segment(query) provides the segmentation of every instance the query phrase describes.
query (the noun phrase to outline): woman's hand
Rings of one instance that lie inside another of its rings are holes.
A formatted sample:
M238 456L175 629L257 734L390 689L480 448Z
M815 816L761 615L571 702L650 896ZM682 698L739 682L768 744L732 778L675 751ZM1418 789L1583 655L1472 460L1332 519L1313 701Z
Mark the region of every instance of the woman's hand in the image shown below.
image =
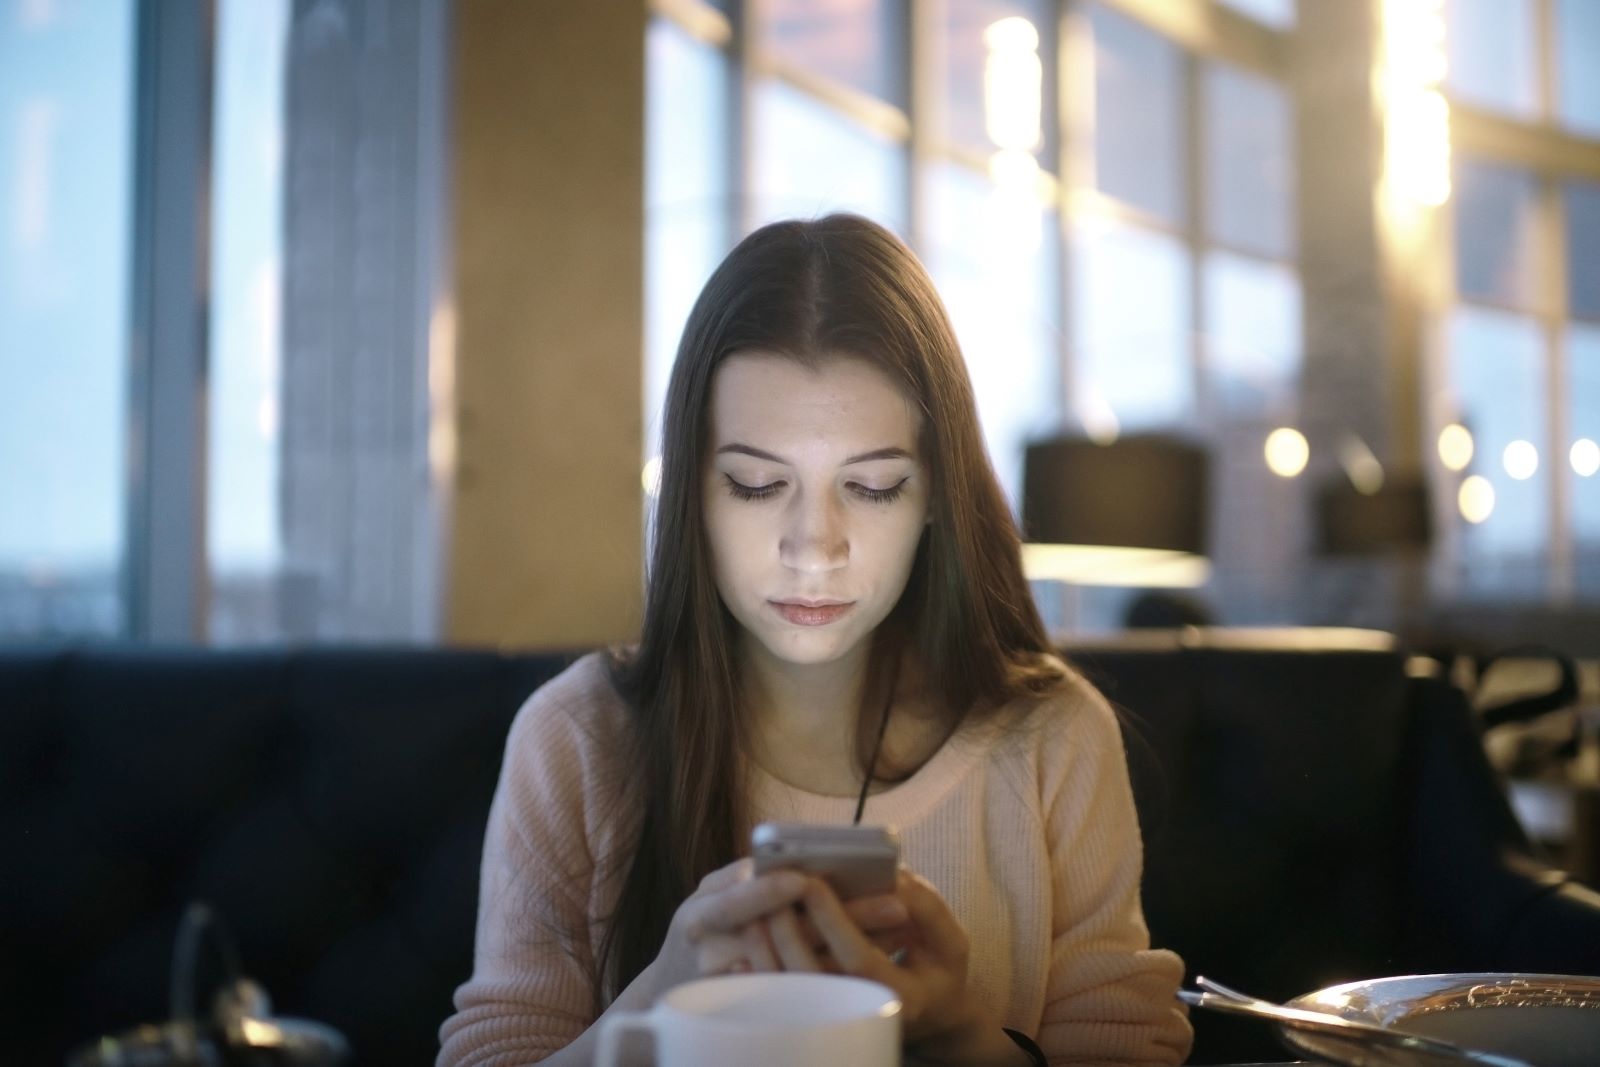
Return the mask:
M809 951L810 943L791 908L764 921L782 952L784 970L829 970L871 979L893 988L902 1002L903 1038L907 1046L930 1063L1028 1063L1026 1055L1005 1035L998 1020L972 998L966 985L970 950L967 935L935 887L918 876L902 868L895 893L909 920L904 929L891 933L865 930L823 880L810 879L802 899L807 923L824 945L825 955ZM902 949L898 962L884 951L888 939Z
M802 929L797 908L814 880L799 872L785 869L756 876L751 859L741 859L707 875L676 912L654 966L658 991L694 978L731 972L834 969L821 963L817 953L827 954L826 944L814 929ZM853 900L842 906L850 922L889 952L900 946L909 915L896 893ZM797 950L798 938L807 942L803 950Z
M791 911L808 887L808 879L798 872L785 870L755 876L751 859L744 858L710 873L675 912L661 950L652 966L657 993L694 978L750 969L747 930L770 915Z

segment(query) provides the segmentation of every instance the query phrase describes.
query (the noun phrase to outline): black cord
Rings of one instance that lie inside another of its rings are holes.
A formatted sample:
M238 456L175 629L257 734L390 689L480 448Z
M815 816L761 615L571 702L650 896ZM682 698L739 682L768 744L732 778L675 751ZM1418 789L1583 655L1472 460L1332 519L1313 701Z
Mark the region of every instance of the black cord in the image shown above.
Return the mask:
M1037 1067L1047 1067L1047 1060L1042 1050L1032 1039L1019 1031L1003 1027L1003 1032L1017 1044L1029 1058L1031 1063Z
M890 682L871 756L865 769L864 779L851 825L859 825L863 816L864 809L885 735L897 683L898 669L890 676Z

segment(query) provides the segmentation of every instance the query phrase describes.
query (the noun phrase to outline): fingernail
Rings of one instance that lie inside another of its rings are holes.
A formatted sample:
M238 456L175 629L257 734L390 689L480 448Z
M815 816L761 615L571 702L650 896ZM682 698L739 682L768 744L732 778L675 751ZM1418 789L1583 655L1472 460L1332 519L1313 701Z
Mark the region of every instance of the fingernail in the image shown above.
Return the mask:
M904 922L910 917L904 905L900 900L896 899L885 902L879 906L878 911L879 918L886 921Z

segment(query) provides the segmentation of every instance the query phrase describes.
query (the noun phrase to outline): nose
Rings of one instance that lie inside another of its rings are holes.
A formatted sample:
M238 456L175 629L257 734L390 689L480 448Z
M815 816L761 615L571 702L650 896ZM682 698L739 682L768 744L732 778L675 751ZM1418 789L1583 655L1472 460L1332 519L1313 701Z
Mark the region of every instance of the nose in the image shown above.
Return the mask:
M837 569L845 565L849 555L849 541L842 504L827 493L801 492L791 498L779 547L780 561L784 566L799 573L821 573Z

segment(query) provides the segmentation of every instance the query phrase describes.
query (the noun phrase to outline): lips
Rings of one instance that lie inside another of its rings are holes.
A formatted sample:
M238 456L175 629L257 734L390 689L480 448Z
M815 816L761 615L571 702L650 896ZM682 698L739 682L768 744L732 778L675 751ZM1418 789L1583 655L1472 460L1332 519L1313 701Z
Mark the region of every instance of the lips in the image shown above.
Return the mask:
M791 624L802 626L823 626L835 622L851 611L855 605L850 602L808 601L796 600L770 602L779 615Z

